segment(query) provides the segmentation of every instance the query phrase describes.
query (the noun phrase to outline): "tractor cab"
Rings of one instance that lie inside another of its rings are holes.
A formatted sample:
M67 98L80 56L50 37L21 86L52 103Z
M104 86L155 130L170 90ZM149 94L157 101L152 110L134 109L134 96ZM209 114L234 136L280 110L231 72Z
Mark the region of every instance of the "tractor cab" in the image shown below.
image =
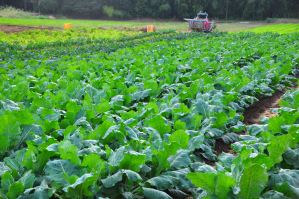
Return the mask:
M214 31L212 30L216 28L215 22L209 22L208 18L208 14L205 12L206 13L199 12L195 18L193 19L183 19L188 22L189 26L189 29L192 30L199 32L204 32L208 33Z
M198 19L203 20L207 20L208 22L208 14L206 13L200 13L202 12L198 13L196 18L194 19L197 19L200 20Z

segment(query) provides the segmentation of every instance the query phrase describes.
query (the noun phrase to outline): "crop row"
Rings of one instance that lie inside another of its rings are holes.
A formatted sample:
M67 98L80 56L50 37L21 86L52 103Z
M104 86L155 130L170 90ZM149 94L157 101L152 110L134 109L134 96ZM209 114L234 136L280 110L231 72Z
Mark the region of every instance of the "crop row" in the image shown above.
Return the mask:
M121 48L133 47L141 44L152 43L165 40L168 41L175 39L180 40L184 40L193 37L198 37L201 35L196 33L188 34L179 34L173 33L173 30L167 30L153 33L143 34L132 37L128 37L122 38L118 40L112 39L101 38L95 41L91 40L75 40L68 42L61 43L59 42L55 43L53 48L53 44L49 43L45 44L44 47L36 48L37 46L33 47L35 48L24 46L24 47L17 45L7 45L7 43L3 44L2 47L3 51L0 55L0 60L25 60L36 59L40 60L46 58L57 59L57 58L61 59L63 56L66 58L70 56L80 55L84 54L85 57L88 57L92 55L97 52L109 53ZM224 33L216 33L214 35L221 35ZM69 47L72 43L76 46ZM61 47L56 47L57 44Z
M219 161L217 165L217 169L203 165L197 165L196 172L187 174L187 178L191 180L198 188L197 193L193 195L196 197L200 194L208 198L212 198L216 196L223 198L236 194L241 198L259 198L263 199L270 198L299 198L297 190L298 186L297 180L299 176L299 153L298 149L299 139L298 133L299 127L299 89L293 89L282 97L284 99L279 102L281 108L273 108L270 110L278 115L271 118L265 116L260 119L261 125L252 125L247 127L249 134L240 136L239 141L234 143L231 147L240 154L236 157L232 154L222 153L219 157ZM247 185L250 180L250 186ZM262 191L263 195L259 197ZM262 190L270 190L265 192Z
M100 37L109 38L115 38L117 39L121 37L129 36L133 36L139 34L138 32L126 31L122 31L118 30L110 29L105 30L97 28L88 28L82 27L84 28L79 28L64 30L55 30L51 31L47 30L42 31L39 29L13 33L9 34L6 34L0 31L0 42L7 42L12 44L16 43L21 45L25 45L43 42L48 42L65 41L72 40L80 38L91 39L95 39Z
M46 42L42 42L31 44L26 45L24 46L17 44L10 44L6 42L2 43L1 42L0 49L5 50L14 50L21 51L51 49L55 49L63 47L67 48L72 47L88 46L101 44L105 44L117 42L133 41L134 40L146 39L166 34L174 33L176 31L172 30L165 30L163 31L152 32L141 34L140 34L133 36L121 37L117 39L115 38L110 38L101 37L94 39L85 39L87 38L73 39L64 41Z
M274 151L281 143L293 141L292 150L296 150L298 139L293 139L296 133L285 134L286 127L281 128L282 134L277 134L270 124L281 124L280 119L269 119L269 133L257 132L262 127L256 126L248 127L250 135L240 136L236 133L242 131L247 127L242 123L244 109L260 98L292 84L298 71L298 33L284 35L243 33L233 34L211 34L189 33L164 36L143 42L131 42L132 46L108 46L107 50L100 51L92 46L83 49L77 48L78 52L68 51L63 59L57 55L18 57L21 61L5 57L1 63L0 112L1 160L0 165L1 187L0 195L5 198L38 198L42 194L44 198L56 197L65 198L132 198L136 197L157 198L184 198L191 194L196 198L256 198L263 194L288 194L284 189L289 181L281 177L282 189L267 184L269 177L266 170L273 172L287 168L281 163L284 150ZM205 164L205 160L218 161L214 148L216 139L221 139L228 144L237 141L232 147L241 154L235 158L228 154L221 154L216 169ZM298 185L294 183L289 189L299 189ZM287 165L288 169L297 172L296 168Z
M245 31L247 31L257 33L262 33L271 32L275 33L286 34L294 32L299 32L299 24L295 24L289 23L290 24L285 24L271 25L263 26L261 27L248 30Z
M74 39L74 38L66 40L57 40L53 42L50 42L46 41L33 43L25 45L24 46L16 43L12 44L6 41L4 42L0 42L0 50L4 51L5 50L15 50L20 51L38 49L52 48L65 47L79 46L86 45L96 45L102 43L109 43L118 42L129 41L139 39L143 39L143 38L172 33L176 32L173 30L166 30L162 31L152 32L141 34L137 34L133 36L129 36L117 38L113 37L104 37L104 34L99 37L94 39L81 37L81 38Z

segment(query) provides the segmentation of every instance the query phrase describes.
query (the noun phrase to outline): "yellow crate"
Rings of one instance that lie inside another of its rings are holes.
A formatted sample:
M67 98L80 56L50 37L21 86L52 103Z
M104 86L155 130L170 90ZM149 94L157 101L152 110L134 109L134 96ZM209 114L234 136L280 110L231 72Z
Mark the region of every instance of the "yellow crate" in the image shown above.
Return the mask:
M147 25L147 32L154 32L154 25Z
M71 28L71 24L70 23L66 23L65 25L64 23L64 29L70 29Z

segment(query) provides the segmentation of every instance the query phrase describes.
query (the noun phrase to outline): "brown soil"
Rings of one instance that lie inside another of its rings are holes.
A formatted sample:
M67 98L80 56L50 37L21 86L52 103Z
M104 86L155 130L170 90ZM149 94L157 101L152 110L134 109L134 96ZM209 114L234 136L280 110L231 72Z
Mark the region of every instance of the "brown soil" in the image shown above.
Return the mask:
M218 158L222 153L222 152L232 154L237 157L238 153L234 151L231 147L231 144L227 144L221 139L217 139L215 145L215 149L213 149L217 152L216 154ZM216 162L214 162L204 159L206 164L210 165L210 166L214 167L216 166ZM244 135L245 133L245 132L241 132L237 134Z
M288 90L284 89L282 92L278 90L275 91L272 95L259 100L260 101L256 102L248 107L244 113L243 116L244 116L244 120L243 123L247 125L260 124L260 118L264 116L270 117L274 117L278 114L274 113L272 113L270 112L270 108L280 108L280 107L279 103L282 98L282 97L286 92Z
M216 142L215 147L215 151L217 152L216 154L218 158L222 153L223 152L231 154L235 154L233 155L237 156L237 153L231 148L231 144L227 144L221 139L217 139ZM239 134L244 134L242 133L241 133Z
M234 156L237 156L237 153L232 149L230 144L228 144L224 143L222 139L218 139L216 140L215 149L213 149L217 152L216 154L218 158L222 153L223 152L231 154L234 154ZM215 167L217 162L210 161L202 157L203 158L205 163L210 166Z
M271 95L273 96L266 97L251 105L246 109L243 115L244 119L243 123L247 125L260 124L260 118L264 116L270 117L274 117L278 114L272 113L270 112L270 108L280 108L280 107L279 103L282 98L282 97L288 90L284 88L282 92L277 90ZM297 82L293 82L293 87L291 88L298 88L298 84ZM299 78L299 74L296 75L297 79Z
M246 125L260 124L260 118L264 116L270 117L274 117L278 114L272 113L270 112L270 108L280 108L280 107L279 103L282 98L283 95L288 91L287 89L283 89L283 91L276 90L271 96L261 99L257 102L254 103L247 108L243 114L244 118L243 123ZM231 147L231 144L228 144L224 143L222 139L217 139L216 141L215 148L216 154L218 158L222 153L223 152L231 154L238 155ZM211 166L215 167L216 163L217 162L213 162L206 160L205 159L205 163ZM297 82L293 82L293 85L292 89L297 88L299 88ZM245 135L246 133L247 132L243 131L237 134L241 135ZM299 79L299 74L296 75L297 79Z
M25 26L9 25L0 25L0 31L2 31L7 34L13 33L16 32L20 32L24 31L37 29L46 30L46 29L50 30L54 30L54 28L47 28L31 26Z

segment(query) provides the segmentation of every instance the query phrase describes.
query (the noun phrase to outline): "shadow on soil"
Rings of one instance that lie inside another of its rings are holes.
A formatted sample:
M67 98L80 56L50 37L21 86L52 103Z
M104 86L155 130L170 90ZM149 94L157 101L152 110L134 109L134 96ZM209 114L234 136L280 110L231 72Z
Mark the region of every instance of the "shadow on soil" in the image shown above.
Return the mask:
M283 91L276 90L271 96L260 99L259 100L259 101L254 103L247 108L246 108L244 114L243 112L244 119L242 122L247 126L255 124L260 124L260 118L264 116L270 117L274 117L278 114L272 113L270 112L270 108L280 108L280 107L279 103L282 98L283 95L288 91L287 89L283 89ZM233 154L237 157L237 153L231 148L231 144L228 144L224 143L222 139L218 139L216 140L215 149L214 149L217 153L217 157L219 157L220 156L222 152ZM206 164L215 167L216 163L217 162L212 162L205 159L204 159ZM290 87L293 89L298 88L298 84L297 82L293 82L294 87ZM237 133L240 135L244 135L247 133L244 131ZM299 73L295 76L299 79Z

